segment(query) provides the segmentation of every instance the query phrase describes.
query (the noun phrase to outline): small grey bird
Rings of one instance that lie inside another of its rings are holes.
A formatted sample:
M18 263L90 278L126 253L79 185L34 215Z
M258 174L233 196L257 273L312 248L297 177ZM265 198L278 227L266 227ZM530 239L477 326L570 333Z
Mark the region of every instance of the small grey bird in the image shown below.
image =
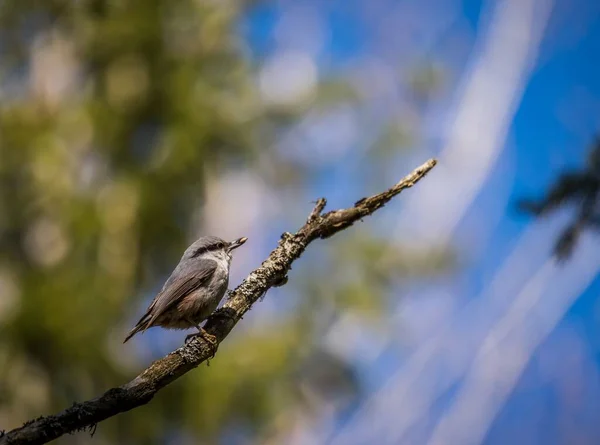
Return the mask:
M216 339L199 326L205 320L216 310L228 287L229 269L232 258L232 251L246 242L247 238L243 237L231 242L227 242L215 236L205 236L200 238L187 248L178 264L164 285L162 289L155 297L144 314L125 339L124 343L137 333L142 332L154 326L159 326L169 329L188 329L194 327L198 329L198 333L191 334L186 337L186 343L189 338L200 335L215 345Z

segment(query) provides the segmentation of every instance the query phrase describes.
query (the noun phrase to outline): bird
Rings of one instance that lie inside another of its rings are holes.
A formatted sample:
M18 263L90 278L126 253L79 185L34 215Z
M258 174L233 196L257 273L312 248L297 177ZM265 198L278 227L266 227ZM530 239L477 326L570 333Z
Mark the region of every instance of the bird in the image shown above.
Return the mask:
M229 242L215 236L202 236L187 248L174 270L163 286L161 290L154 298L143 315L127 335L123 343L125 343L139 332L143 332L152 327L159 326L168 329L183 329L196 328L198 332L186 336L186 343L192 338L199 335L216 347L216 337L203 329L200 325L206 319L215 311L228 288L229 272L233 250L241 246L247 241L246 236Z

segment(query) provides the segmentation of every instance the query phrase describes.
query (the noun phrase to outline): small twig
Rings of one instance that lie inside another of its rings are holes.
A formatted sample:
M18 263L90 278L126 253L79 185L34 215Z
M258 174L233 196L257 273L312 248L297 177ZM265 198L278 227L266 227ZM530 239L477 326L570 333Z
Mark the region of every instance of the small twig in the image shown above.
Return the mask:
M321 215L327 201L322 198L317 201L304 226L293 235L286 232L268 258L239 285L229 296L222 309L208 320L204 328L221 342L253 304L272 287L284 283L293 262L300 257L310 243L318 238L327 238L346 228L382 207L395 196L421 179L437 164L432 158L385 192L359 200L353 207L331 211ZM212 357L215 348L201 337L197 337L178 349L153 363L132 381L120 387L110 389L99 397L73 406L57 414L38 418L0 436L0 444L44 444L65 434L91 426L95 433L95 425L101 421L149 402L159 390Z
M320 198L315 202L315 206L311 212L307 220L307 224L312 224L321 214L326 205L327 202L325 198Z

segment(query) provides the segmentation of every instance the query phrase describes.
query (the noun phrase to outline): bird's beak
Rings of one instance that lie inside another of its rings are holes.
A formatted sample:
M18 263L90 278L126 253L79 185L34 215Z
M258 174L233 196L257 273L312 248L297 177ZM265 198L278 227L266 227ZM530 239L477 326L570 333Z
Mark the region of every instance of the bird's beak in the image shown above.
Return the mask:
M231 242L228 248L228 251L232 252L231 251L239 247L244 244L247 240L249 238L245 237L241 237L243 238L240 238Z

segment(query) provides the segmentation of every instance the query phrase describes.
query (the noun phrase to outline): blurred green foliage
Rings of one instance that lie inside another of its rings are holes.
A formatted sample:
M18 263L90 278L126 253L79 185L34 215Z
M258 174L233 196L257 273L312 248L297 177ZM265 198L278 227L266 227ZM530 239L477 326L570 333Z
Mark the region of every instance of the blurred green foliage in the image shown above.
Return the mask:
M116 358L124 316L138 290L152 288L176 261L188 240L192 217L202 199L206 169L251 156L256 103L248 74L231 29L238 12L233 3L182 1L125 1L2 1L0 9L2 52L0 58L0 285L2 296L0 354L0 425L7 429L31 417L61 409L75 401L91 397L132 376ZM119 435L121 441L160 442L166 424L179 420L188 392L184 385L178 385L145 411L121 417L101 428L101 436Z
M255 94L254 82L233 29L240 11L238 3L182 1L32 0L0 3L0 357L0 429L14 427L31 418L57 411L127 381L146 364L126 355L120 342L143 296L160 285L197 229L197 210L203 202L207 171L219 172L232 165L253 165L266 135L279 133L308 110L307 106L289 110L264 108ZM449 263L447 254L389 248L383 239L364 233L323 246L320 261L300 267L293 287L301 295L293 312L227 341L209 369L191 373L164 390L149 404L101 423L93 439L85 434L62 437L57 443L162 443L179 434L212 442L232 428L273 437L293 419L285 413L314 404L315 394L329 398L356 393L360 388L349 364L321 349L317 342L341 307L376 321L389 307L386 295L392 276L435 273ZM320 83L313 108L327 109L341 102L357 105L359 96L350 84L339 78ZM273 184L300 183L306 172L273 153L260 175ZM382 139L388 153L411 137L401 124L392 123ZM290 203L290 214L304 218L304 210ZM376 261L383 250L390 251L385 261Z

